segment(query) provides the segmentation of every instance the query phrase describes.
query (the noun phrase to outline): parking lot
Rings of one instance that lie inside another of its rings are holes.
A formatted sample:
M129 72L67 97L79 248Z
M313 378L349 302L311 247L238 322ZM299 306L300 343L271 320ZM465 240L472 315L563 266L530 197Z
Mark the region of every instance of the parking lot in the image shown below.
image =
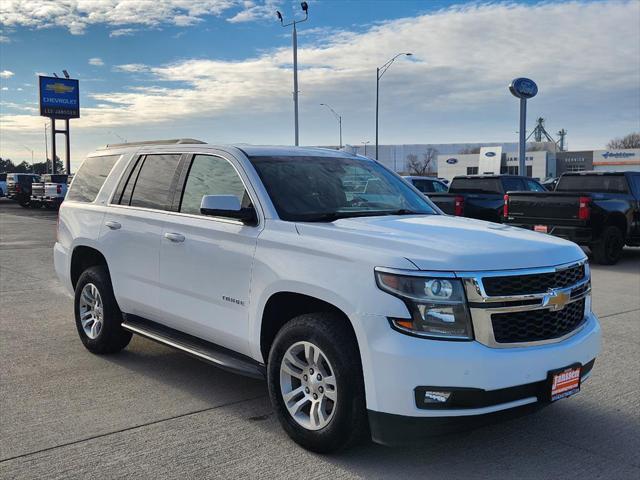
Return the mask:
M640 249L626 249L622 261L614 267L593 266L594 309L600 317L604 333L604 350L596 362L593 375L580 394L527 417L402 448L366 444L342 454L322 456L306 452L289 440L272 414L265 383L236 376L137 336L125 351L117 355L98 357L84 350L75 330L71 301L54 275L51 250L55 241L56 213L44 210L28 210L2 199L0 203L0 427L0 478L332 478L640 478Z

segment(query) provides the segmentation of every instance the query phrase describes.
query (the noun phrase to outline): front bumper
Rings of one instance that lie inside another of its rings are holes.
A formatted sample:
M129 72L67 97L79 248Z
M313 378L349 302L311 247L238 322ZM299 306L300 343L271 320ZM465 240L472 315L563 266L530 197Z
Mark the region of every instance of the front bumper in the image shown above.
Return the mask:
M585 366L596 358L601 349L601 330L596 316L592 312L576 334L558 343L518 348L492 348L475 341L439 341L412 337L390 330L386 317L369 315L364 318L366 341L360 341L367 403L374 439L383 443L387 442L384 432L390 419L405 417L398 424L420 423L424 419L432 420L436 432L442 430L442 425L454 423L469 427L478 422L478 418L500 412L527 407L535 409L547 404L540 386L546 383L550 371L578 363ZM468 395L466 404L452 404L450 408L418 408L416 400L416 388L421 386L433 388L470 389L483 393L476 397ZM430 433L419 428L423 436ZM486 399L477 403L473 398Z

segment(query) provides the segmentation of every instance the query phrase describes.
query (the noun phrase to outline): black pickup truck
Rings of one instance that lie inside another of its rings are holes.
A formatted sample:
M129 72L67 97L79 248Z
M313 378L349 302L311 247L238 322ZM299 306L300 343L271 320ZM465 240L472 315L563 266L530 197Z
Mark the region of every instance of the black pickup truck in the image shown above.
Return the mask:
M640 172L580 172L578 173L567 173L561 176L554 192L535 193L513 192L508 194L506 202L507 214L506 223L543 232L567 239L591 249L595 262L603 264L614 264L620 259L624 245L640 246Z
M447 193L428 193L429 198L443 211L448 214L473 218L500 223L503 219L503 211L506 193L512 191L524 191L545 192L546 190L539 182L530 178L511 175L473 175L453 177Z
M23 173L9 173L6 180L7 184L7 196L24 207L28 207L31 199L32 185L33 182L38 182L40 179L39 175Z

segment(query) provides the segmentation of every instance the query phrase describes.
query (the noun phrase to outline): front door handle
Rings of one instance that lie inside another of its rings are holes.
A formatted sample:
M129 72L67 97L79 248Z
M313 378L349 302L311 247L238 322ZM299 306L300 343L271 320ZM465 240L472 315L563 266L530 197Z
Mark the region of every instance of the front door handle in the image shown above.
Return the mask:
M163 237L175 243L179 243L184 242L185 238L184 235L177 233L165 233Z
M117 230L121 228L121 224L117 222L113 221L108 221L104 224L110 229L113 230Z

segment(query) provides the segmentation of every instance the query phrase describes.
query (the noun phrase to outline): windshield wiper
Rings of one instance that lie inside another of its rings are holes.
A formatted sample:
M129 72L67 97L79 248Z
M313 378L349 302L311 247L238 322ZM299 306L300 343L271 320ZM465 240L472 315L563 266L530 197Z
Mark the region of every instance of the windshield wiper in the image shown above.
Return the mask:
M428 214L424 212L417 212L406 209L399 209L397 210L369 211L343 212L330 212L313 215L308 216L310 217L296 219L297 221L304 222L332 222L340 219L362 217L396 215L401 215Z

